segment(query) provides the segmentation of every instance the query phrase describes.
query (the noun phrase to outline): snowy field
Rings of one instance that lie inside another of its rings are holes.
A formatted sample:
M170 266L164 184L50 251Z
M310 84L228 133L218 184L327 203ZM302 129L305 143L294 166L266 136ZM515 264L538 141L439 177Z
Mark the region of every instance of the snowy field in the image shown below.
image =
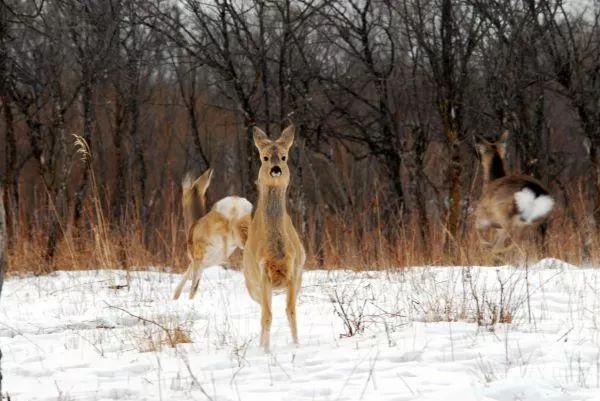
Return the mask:
M310 271L304 274L303 289L298 302L300 346L292 346L284 310L285 295L275 295L271 354L264 354L258 346L260 308L247 294L241 273L216 267L206 270L197 299L173 301L169 298L180 276L166 273L106 271L60 272L49 276L8 279L0 305L0 346L4 354L2 365L5 381L3 387L14 401L55 400L241 400L245 401L286 400L503 400L600 400L600 269L582 269L554 260L546 260L529 267L419 267L396 273L367 273Z

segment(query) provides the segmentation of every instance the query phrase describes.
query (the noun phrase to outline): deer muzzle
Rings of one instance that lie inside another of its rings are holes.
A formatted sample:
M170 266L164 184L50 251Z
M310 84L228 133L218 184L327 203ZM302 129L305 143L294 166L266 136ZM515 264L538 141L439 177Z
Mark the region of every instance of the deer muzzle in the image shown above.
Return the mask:
M282 175L282 171L280 167L278 166L273 166L270 171L270 175L273 177L278 177Z

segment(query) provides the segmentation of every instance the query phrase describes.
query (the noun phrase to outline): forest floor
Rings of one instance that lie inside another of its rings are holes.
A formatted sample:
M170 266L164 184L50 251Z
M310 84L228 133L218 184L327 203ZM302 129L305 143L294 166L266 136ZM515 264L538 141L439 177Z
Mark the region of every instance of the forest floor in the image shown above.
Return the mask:
M600 269L579 268L550 258L528 267L417 267L394 272L305 271L298 307L300 346L292 345L285 315L285 294L273 297L272 353L266 354L259 348L260 308L248 296L241 273L216 267L206 270L196 300L169 299L181 275L160 272L104 270L59 272L45 276L7 279L0 307L0 342L5 390L13 401L58 400L261 400L523 400L600 400Z

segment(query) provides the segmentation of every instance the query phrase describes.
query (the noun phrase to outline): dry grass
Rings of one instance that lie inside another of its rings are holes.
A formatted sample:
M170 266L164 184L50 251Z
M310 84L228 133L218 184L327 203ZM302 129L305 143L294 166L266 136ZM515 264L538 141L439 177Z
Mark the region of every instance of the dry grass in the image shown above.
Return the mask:
M164 347L175 348L177 344L183 344L192 343L189 330L186 330L180 327L170 328L165 330L148 327L144 332L144 333L133 341L139 352L156 352L161 351Z
M363 194L351 197L357 201L352 210L335 212L319 206L306 213L305 223L296 212L296 227L302 230L301 235L308 254L307 268L370 270L394 269L418 265L485 265L553 257L576 264L600 262L600 238L597 230L591 229L587 211L591 209L588 199L581 189L584 185L573 185L573 189L562 197L570 200L569 205L558 207L551 217L544 240L533 230L515 241L517 245L512 253L499 260L480 244L467 218L456 237L448 236L442 219L429 219L427 228L420 230L418 220L410 215L401 213L380 202L387 194L377 193L367 197ZM8 274L34 273L42 274L57 270L70 270L108 268L138 269L150 266L167 267L179 272L185 268L187 260L178 186L172 182L160 214L152 217L152 222L142 221L139 215L130 212L120 221L109 221L107 194L101 195L93 168L90 168L90 192L84 207L84 215L77 227L69 221L62 222L63 234L53 259L49 261L44 258L47 241L48 214L53 211L43 200L33 206L33 218L20 212L16 218L16 230L9 243L8 256ZM93 156L83 138L75 136L75 146L82 162L92 167ZM240 258L234 258L231 263L235 267ZM21 205L18 209L22 211L31 206ZM317 216L322 224L314 223Z
M125 314L138 320L144 324L144 329L142 335L136 334L132 340L139 352L153 352L160 351L165 346L172 348L176 348L177 344L192 343L190 330L183 327L181 323L173 316L161 322L143 317L132 313L127 310L117 306L108 305L109 308L117 310Z
M177 205L171 205L171 210L166 210L164 222L149 233L142 223L134 218L115 227L100 227L94 210L91 206L87 206L87 221L84 227L78 228L70 227L59 244L55 258L49 262L43 259L47 239L44 224L35 225L29 230L20 230L12 240L8 252L9 274L27 273L42 274L59 269L63 270L101 268L138 268L146 266L169 266L178 271L183 269L186 263L185 244L182 221ZM367 216L362 220L346 219L342 216L327 215L322 230L322 240L318 242L311 226L303 236L309 255L307 267L348 268L358 270L399 268L418 265L482 265L497 264L497 260L478 241L474 233L469 230L448 247L444 246L443 222L434 223L424 243L420 240L415 224L406 225L401 217L387 223L386 228L373 224ZM507 255L507 261L528 259L533 260L548 256L554 257L576 264L584 263L586 258L583 245L586 239L580 224L571 220L559 210L550 221L545 242L545 252L540 245L538 237L533 232L518 241L519 246L511 255ZM593 235L588 262L594 263L600 260L598 235Z

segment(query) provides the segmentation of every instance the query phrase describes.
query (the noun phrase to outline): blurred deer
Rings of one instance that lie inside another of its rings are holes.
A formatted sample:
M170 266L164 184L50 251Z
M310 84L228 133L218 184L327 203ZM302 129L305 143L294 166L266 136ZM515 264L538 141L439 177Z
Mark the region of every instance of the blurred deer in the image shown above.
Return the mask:
M286 193L290 180L290 172L287 164L289 150L293 143L294 135L294 128L291 124L282 133L280 138L275 141L270 140L263 131L255 127L253 136L254 142L260 154L261 164L257 181L259 196L255 213L249 228L247 240L243 255L243 270L247 288L252 299L261 305L261 345L268 353L270 348L270 329L272 321L271 301L273 289L287 289L286 312L294 344L298 342L296 311L296 299L300 290L302 269L306 259L305 251L286 209Z
M174 299L178 299L185 283L191 275L191 290L189 296L190 300L194 297L198 289L203 269L226 262L236 248L243 249L246 240L248 227L251 219L252 204L244 198L233 196L226 197L215 203L210 211L206 213L206 204L205 195L212 178L213 170L209 169L194 181L189 172L185 177L182 184L183 193L182 200L186 234L188 255L190 262L186 271L174 292Z
M481 159L481 163L483 171L483 188L481 197L475 212L475 226L481 241L485 242L480 234L484 230L490 228L494 229L494 238L491 244L493 252L497 254L509 250L514 244L513 237L527 227L535 226L543 222L548 216L554 207L555 201L546 188L537 180L529 176L521 175L508 175L505 161L508 136L508 131L504 131L496 142L490 142L482 138L475 144ZM505 247L506 239L511 239L511 244Z

